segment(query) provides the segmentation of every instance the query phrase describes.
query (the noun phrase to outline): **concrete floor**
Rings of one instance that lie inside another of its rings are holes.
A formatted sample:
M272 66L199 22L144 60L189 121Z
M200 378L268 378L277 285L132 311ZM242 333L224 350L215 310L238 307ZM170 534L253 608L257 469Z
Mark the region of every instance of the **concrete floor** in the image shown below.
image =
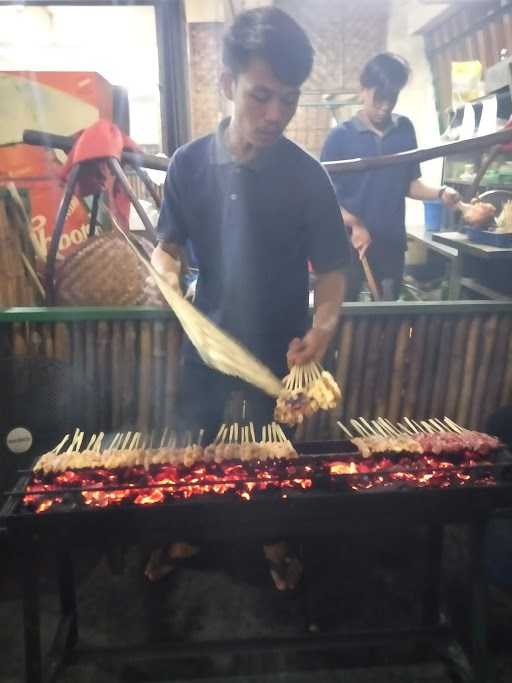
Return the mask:
M421 593L422 537L420 533L397 538L347 539L329 546L329 555L320 572L309 567L309 594L285 598L273 590L260 550L254 546L223 548L207 551L170 579L151 586L141 576L145 553L134 547L126 553L124 574L113 575L105 558L83 551L77 558L80 642L88 646L116 644L133 645L144 640L172 640L175 648L183 640L290 635L304 632L308 614L327 628L346 630L386 626L401 626L416 623L419 612L418 597ZM272 653L252 655L224 655L209 659L125 665L121 668L105 663L97 665L78 660L70 665L59 679L65 683L110 683L116 681L175 681L208 681L306 683L340 682L361 683L447 683L452 680L442 662L394 665L395 657L403 663L404 657L393 652L378 662L374 651L360 652L357 657L332 653ZM14 559L8 548L4 547L0 581L0 682L17 683L23 680L22 620ZM497 669L495 683L512 682L512 658L507 659L507 635L512 609L505 600L493 612L492 626L493 642L500 643L492 661ZM55 579L49 558L37 558L42 568L43 645L48 647L59 615ZM450 548L448 574L462 577L459 587L463 595L463 579L458 563L464 553L462 539L453 535L446 540ZM458 587L448 586L450 596L456 595ZM466 618L461 609L461 623Z

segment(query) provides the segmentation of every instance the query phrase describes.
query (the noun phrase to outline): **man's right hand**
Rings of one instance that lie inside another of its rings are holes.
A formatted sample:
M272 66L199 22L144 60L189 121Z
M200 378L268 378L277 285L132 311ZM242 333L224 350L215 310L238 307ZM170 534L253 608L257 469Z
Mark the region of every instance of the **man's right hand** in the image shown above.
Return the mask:
M367 250L371 244L372 240L371 236L367 229L361 224L353 224L351 234L351 242L353 247L358 253L360 260L364 257Z

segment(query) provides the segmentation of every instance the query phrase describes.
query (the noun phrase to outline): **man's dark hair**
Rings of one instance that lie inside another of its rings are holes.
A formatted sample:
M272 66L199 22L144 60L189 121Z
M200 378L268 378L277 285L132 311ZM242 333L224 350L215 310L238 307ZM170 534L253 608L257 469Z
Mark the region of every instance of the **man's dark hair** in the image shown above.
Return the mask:
M310 42L304 31L293 18L278 8L269 6L248 10L237 15L224 37L223 44L223 63L237 76L246 69L252 57L257 57L268 63L275 77L287 85L300 86L308 77L312 68L314 51Z
M362 71L360 77L360 82L362 87L368 89L375 89L375 96L380 100L391 101L396 99L401 89L406 85L411 71L408 63L404 58L392 53L382 53L377 55L367 62Z

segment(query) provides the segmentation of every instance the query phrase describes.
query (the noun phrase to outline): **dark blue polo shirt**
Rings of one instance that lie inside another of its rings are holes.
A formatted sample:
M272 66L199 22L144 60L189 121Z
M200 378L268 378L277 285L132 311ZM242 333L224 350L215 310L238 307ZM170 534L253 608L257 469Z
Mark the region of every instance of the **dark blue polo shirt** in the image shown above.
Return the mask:
M376 246L406 249L405 214L405 200L411 181L421 176L419 164L405 164L392 167L345 174L332 173L332 179L340 206L360 218L371 234ZM360 117L356 116L332 130L325 142L321 156L322 161L329 161L377 156L406 151L417 147L416 137L413 125L407 117L393 115L391 124L382 137L368 128Z
M250 164L240 165L234 161L223 141L224 121L217 133L194 141L178 149L172 158L166 179L164 199L158 225L159 240L181 244L191 243L199 268L195 305L222 328L232 334L272 367L282 370L289 340L306 332L308 320L308 259L318 273L340 269L350 261L350 249L334 191L328 176L319 163L295 144L283 137Z

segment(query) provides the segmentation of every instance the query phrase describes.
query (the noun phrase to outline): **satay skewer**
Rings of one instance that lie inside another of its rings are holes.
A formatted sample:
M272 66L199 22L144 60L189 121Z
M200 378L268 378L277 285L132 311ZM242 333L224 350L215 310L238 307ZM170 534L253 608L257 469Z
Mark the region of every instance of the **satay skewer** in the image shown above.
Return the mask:
M449 425L453 430L459 433L461 433L464 431L462 427L456 423L454 422L449 418L445 416L444 419L445 423Z
M337 424L338 426L345 435L350 439L354 438L353 435L349 430L341 421L337 421Z
M70 438L70 434L66 434L63 438L52 451L53 453L58 454L59 454L61 450Z
M400 434L399 430L396 427L389 419L385 418L383 418L384 422L388 425L391 431L394 436L399 436Z
M428 422L435 431L438 432L438 433L443 431L443 428L439 427L439 426L435 421L434 419L429 419Z
M421 433L425 433L427 431L415 420L411 419L411 420L416 427L419 432Z
M390 435L389 434L377 420L372 420L372 425L373 423L374 429L382 436L387 437Z
M160 441L160 448L163 448L165 443L167 442L168 428L168 426L165 426Z
M368 435L364 429L359 424L356 419L353 418L349 420L352 425L360 435L360 436L364 437Z
M141 440L141 433L139 432L135 432L132 438L130 445L130 449L133 450L138 448Z
M377 418L377 419L379 423L386 432L391 436L395 436L395 433L392 427L388 421L381 417Z
M427 421L423 420L422 419L421 423L424 427L427 432L428 433L432 434L435 433L433 429L429 423Z
M87 444L85 448L85 450L92 450L97 437L98 436L94 433L93 433Z
M410 436L413 436L414 433L407 427L403 424L399 422L398 425L402 430L404 433Z
M430 421L433 422L438 426L441 431L445 431L446 429L446 425L441 421L437 418L434 418Z
M102 452L101 451L102 442L105 435L103 431L99 433L99 434L92 449L94 451L98 453Z
M214 440L214 444L218 443L221 441L224 434L227 429L226 423L222 423L216 436Z
M365 427L369 430L372 435L375 435L376 433L374 429L367 421L364 417L359 417L360 422L362 422Z
M406 422L408 426L409 426L413 433L418 433L419 431L415 425L414 425L413 421L408 418L409 417L404 417L404 422Z

